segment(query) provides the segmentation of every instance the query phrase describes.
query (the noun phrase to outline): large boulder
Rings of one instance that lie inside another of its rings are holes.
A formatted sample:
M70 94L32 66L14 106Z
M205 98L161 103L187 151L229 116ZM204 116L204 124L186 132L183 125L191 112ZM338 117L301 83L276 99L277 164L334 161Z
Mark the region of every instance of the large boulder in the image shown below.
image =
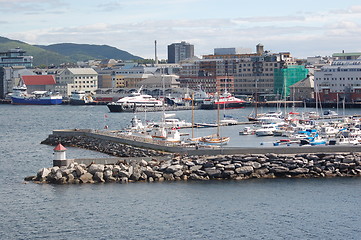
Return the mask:
M202 167L202 165L195 165L193 166L192 166L188 169L192 172L194 172L200 170Z
M103 172L104 170L104 165L102 164L93 164L88 168L88 172L94 175L96 172Z
M168 166L165 170L166 173L173 173L183 169L183 167L184 166L180 165L176 164L178 165L172 165Z
M81 183L92 183L93 181L93 175L91 173L88 172L84 173L84 174L79 177L81 178L79 178Z
M128 178L132 175L128 172L126 171L119 171L117 176L121 178L124 177Z
M243 166L239 168L234 169L236 170L234 171L238 174L251 174L254 170L255 169L251 166Z
M171 173L164 173L163 176L165 180L170 181L174 181L175 179L173 174Z
M269 170L272 172L278 174L284 174L289 172L289 168L282 166L276 166L274 167L273 167Z
M296 175L301 174L305 174L309 172L309 169L305 168L295 168L297 169L293 169L289 171L290 173Z
M85 173L86 171L81 165L77 165L76 167L75 165L75 170L78 177L79 177Z
M222 177L222 171L218 169L210 168L206 168L205 171L210 178L218 178Z
M104 176L103 172L96 172L94 175L93 179L98 182L105 182L104 177Z
M47 168L44 168L40 169L37 173L37 179L41 181L44 180L45 180L45 179L51 172L51 170Z

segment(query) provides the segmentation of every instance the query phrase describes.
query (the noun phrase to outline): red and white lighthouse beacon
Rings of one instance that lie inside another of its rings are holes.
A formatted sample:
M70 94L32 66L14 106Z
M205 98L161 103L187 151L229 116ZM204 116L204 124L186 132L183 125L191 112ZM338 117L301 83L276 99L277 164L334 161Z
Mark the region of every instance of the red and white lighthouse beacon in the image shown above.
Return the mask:
M63 145L59 143L53 150L54 150L54 155L53 166L59 166L59 167L63 166L67 166L68 164L68 162L66 158L66 150L67 150Z

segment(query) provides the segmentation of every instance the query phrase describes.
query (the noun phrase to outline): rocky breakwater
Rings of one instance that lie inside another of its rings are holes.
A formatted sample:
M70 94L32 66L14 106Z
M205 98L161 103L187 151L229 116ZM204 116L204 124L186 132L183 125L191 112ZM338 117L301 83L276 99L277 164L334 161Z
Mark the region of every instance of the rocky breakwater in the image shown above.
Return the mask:
M26 181L63 184L72 183L88 183L115 182L124 183L142 181L146 182L161 181L192 180L229 179L240 180L254 178L300 178L335 177L348 177L361 176L361 155L357 153L329 154L308 154L286 155L280 155L270 154L225 155L215 156L176 156L167 161L159 161L155 160L147 161L143 160L137 161L133 160L127 161L123 160L111 165L94 164L88 165L73 163L66 167L41 168L36 175L25 178Z
M48 138L41 142L41 144L45 144L54 146L60 143L66 147L76 147L101 152L112 156L123 157L143 157L162 156L169 155L169 153L148 149L140 148L124 144L114 142L105 140L88 137L82 136L73 136L69 137L53 135L50 135Z

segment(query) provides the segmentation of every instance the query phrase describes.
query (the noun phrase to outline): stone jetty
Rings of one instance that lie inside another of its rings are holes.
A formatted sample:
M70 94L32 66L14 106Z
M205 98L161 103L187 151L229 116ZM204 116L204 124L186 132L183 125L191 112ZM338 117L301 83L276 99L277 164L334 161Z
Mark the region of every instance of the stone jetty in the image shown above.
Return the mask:
M240 180L256 178L310 178L333 177L350 177L361 176L361 154L357 153L329 153L307 154L277 154L269 153L267 154L243 154L208 156L196 156L176 155L167 160L156 160L155 158L148 161L144 160L120 160L116 163L112 164L91 164L87 165L74 162L65 167L57 167L43 168L38 171L36 176L25 177L25 180L43 183L66 184L89 183L108 183L149 182L199 180L223 180L227 179L232 180Z
M72 147L76 147L96 151L104 153L112 156L123 157L140 157L163 156L170 155L170 153L150 149L142 148L137 147L125 144L115 142L107 140L94 138L81 135L77 136L67 136L49 135L48 138L41 142L41 144L45 144L54 146L60 143L65 146Z

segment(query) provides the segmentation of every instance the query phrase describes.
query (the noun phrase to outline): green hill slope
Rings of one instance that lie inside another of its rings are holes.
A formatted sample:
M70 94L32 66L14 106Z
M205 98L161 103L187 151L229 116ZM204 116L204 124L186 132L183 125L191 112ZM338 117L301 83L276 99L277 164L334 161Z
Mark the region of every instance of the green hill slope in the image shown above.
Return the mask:
M37 47L43 48L43 49L59 53L59 54L64 55L69 57L75 61L81 61L93 59L110 59L131 60L135 60L142 59L141 57L135 56L125 51L117 49L117 48L106 45L95 45L83 44L63 43L59 43L61 44L56 44L45 46L38 45Z
M47 46L37 45L32 45L16 40L9 39L4 37L0 37L0 51L4 52L14 48L18 47L26 51L26 55L33 56L33 66L48 65L59 65L63 63L74 63L78 61L86 61L96 59L110 59L133 60L138 60L143 58L135 56L125 51L117 49L117 48L105 45L74 44L70 43L65 43L55 44Z
M26 55L33 56L33 64L34 66L45 65L52 65L50 64L58 65L62 63L68 62L72 62L71 58L62 55L55 52L48 51L38 47L20 41L8 39L9 38L0 37L0 51L3 52L7 51L14 48L18 47L26 51Z

